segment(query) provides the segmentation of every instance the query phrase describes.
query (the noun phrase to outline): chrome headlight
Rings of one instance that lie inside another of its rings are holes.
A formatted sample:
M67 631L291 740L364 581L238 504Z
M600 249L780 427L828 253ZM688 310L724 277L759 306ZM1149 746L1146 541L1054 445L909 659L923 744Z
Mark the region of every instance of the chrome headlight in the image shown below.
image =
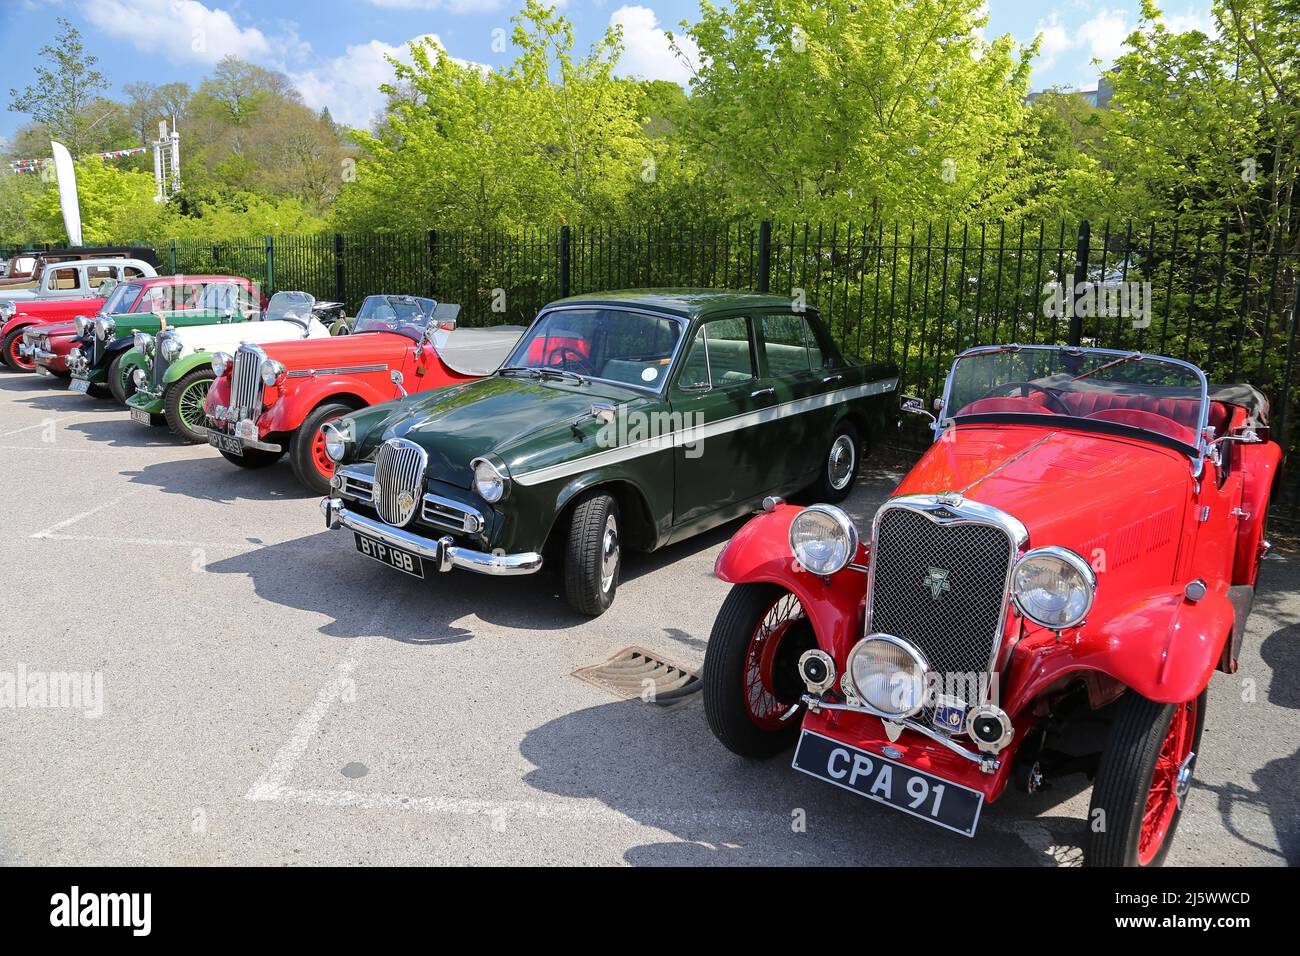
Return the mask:
M147 384L147 376L143 368L136 367L132 373L132 379L137 389L143 389Z
M219 351L212 354L211 367L213 372L216 377L220 377L224 375L229 368L232 362L232 357L227 353Z
M789 534L790 547L798 563L808 571L824 576L835 574L849 564L856 555L858 547L857 531L851 520L841 509L828 505L817 504L804 509L797 514L791 524Z
M1072 627L1081 622L1091 608L1095 593L1096 577L1088 563L1076 553L1066 548L1050 546L1031 550L1018 560L1013 571L1013 600L1022 613L1035 623L1057 630Z
M509 486L509 475L503 470L499 469L491 462L484 458L478 458L471 461L474 477L474 487L478 494L488 503L496 503L506 496Z
M94 324L92 319L84 315L77 315L74 320L74 324L79 337L84 337L93 331Z
M96 319L94 323L96 336L103 340L108 340L115 332L116 324L113 319L101 316Z
M136 331L133 336L133 347L145 355L148 356L153 354L155 343L154 337L147 333Z
M278 385L283 381L286 374L286 367L280 362L276 360L267 360L262 363L260 371L262 382L267 387L272 387Z
M350 441L347 433L333 422L328 422L320 428L324 443L326 455L334 462L341 463L345 458Z
M162 356L170 362L179 357L183 349L183 344L179 339L173 336L163 336L159 345Z
M847 675L857 696L874 710L900 719L914 714L924 706L928 665L918 650L906 641L888 634L871 634L860 641L849 653Z

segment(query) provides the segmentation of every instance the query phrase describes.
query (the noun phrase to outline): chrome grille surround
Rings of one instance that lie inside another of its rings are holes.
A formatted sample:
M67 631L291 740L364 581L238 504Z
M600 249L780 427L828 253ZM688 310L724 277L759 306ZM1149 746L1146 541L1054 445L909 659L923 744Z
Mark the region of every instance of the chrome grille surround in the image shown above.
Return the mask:
M165 356L163 348L164 341L171 339L179 339L179 335L173 330L162 330L156 338L151 359L152 363L150 379L150 384L155 392L161 393L166 372L171 363Z
M426 523L442 529L462 534L478 534L485 526L485 519L481 513L467 505L433 494L426 494L422 500L421 519Z
M264 350L257 345L242 343L234 353L231 377L230 408L235 412L234 420L257 419L261 415L263 389L261 377L261 367L267 356Z
M420 445L405 439L394 438L386 441L380 446L376 454L373 493L373 505L380 518L388 524L400 527L406 525L416 513L422 503L424 479L428 461L427 453Z
M932 673L940 675L990 675L997 670L1010 599L1013 565L1028 543L1028 531L1020 521L996 508L948 493L898 496L884 503L872 521L865 634L886 633L900 637L915 646L926 660ZM928 703L912 719L929 727L935 709ZM965 701L970 707L985 701ZM932 575L932 569L944 572L943 576Z

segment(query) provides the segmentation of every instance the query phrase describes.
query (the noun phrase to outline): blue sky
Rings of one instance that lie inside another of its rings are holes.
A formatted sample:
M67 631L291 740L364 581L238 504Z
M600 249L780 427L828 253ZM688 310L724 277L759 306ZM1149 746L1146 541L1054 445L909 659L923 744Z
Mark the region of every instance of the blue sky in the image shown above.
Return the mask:
M409 39L434 34L453 56L491 65L506 64L512 57L508 47L501 53L501 37L509 37L509 16L523 4L520 0L19 0L0 0L0 95L30 82L38 48L55 35L55 17L65 16L80 28L115 90L135 80L198 82L221 56L231 53L288 73L311 107L328 106L337 119L363 126L381 102L375 88L387 77L386 53L400 53ZM1109 62L1137 21L1138 0L988 0L988 37L1009 33L1026 44L1041 30L1045 41L1034 74L1034 87L1095 85L1094 56ZM635 75L684 81L684 68L669 55L663 32L696 15L697 0L559 0L585 47L613 21L623 24L627 47L622 70ZM1210 0L1162 0L1171 29L1208 28ZM7 110L0 114L0 138L9 136L26 117Z

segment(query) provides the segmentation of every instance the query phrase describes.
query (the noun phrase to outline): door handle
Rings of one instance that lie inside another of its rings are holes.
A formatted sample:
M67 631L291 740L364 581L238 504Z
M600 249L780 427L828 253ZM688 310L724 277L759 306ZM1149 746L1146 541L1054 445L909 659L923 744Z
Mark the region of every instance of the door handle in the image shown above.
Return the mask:
M832 374L821 379L823 385L842 380L843 376L842 374Z
M751 393L751 398L755 398L767 395L775 395L775 387L764 387L752 392Z

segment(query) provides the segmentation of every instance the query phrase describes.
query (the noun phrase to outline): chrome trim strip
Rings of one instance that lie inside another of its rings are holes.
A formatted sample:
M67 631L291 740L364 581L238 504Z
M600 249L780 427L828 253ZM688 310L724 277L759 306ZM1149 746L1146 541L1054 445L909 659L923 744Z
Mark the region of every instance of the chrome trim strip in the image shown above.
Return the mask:
M471 506L431 493L427 493L423 496L420 514L420 519L426 523L464 534L477 534L487 526L484 514ZM451 520L445 519L430 513L431 506L456 513L462 517L459 524L453 524Z
M891 378L835 390L719 420L700 427L690 427L616 448L600 451L569 462L513 476L514 480L524 486L534 485L580 473L595 468L618 463L654 452L691 444L742 429L851 400L894 391L899 379Z
M369 365L313 369L297 370L287 372L286 378L305 378L319 375L352 374L385 371L389 369L389 364L373 364Z

